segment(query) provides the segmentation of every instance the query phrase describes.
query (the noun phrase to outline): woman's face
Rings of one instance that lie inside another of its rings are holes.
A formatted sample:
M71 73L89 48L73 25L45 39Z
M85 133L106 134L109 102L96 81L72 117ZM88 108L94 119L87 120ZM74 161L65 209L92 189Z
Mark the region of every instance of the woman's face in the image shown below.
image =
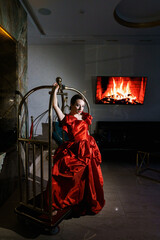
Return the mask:
M75 103L72 105L71 106L71 110L73 114L81 114L82 113L84 109L85 103L83 100L79 99L77 99Z

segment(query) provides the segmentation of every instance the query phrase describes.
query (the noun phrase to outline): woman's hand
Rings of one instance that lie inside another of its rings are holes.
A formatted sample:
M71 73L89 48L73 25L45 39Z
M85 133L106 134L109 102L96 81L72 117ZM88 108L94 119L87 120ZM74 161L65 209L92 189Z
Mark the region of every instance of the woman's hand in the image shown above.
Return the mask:
M56 81L53 85L55 88L56 94L59 88L58 82L57 84Z

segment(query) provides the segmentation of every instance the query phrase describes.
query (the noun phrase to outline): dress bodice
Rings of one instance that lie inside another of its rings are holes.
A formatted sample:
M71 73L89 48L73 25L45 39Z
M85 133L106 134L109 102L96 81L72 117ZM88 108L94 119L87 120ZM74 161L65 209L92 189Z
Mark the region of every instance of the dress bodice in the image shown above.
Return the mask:
M88 140L88 135L89 137L88 131L90 123L91 125L92 116L87 113L82 112L82 120L78 120L77 118L70 114L66 114L64 120L63 118L62 124L63 130L67 132L69 140L71 141L75 141Z

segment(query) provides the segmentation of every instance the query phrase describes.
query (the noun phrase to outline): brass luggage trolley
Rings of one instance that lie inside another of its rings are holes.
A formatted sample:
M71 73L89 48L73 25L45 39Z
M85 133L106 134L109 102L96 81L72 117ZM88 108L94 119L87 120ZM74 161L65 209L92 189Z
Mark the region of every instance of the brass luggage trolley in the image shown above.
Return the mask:
M19 105L18 114L18 148L19 182L19 196L20 200L18 205L15 209L16 214L21 218L29 220L29 221L39 225L46 230L51 234L55 234L59 232L59 223L64 219L71 213L72 209L71 207L65 209L59 210L55 216L52 216L52 181L51 183L52 175L52 171L53 163L52 159L53 153L53 141L52 137L53 127L53 113L52 111L54 87L49 85L45 86L47 85L34 88L27 93L22 99ZM48 140L40 140L33 138L29 138L27 118L28 118L28 110L26 110L27 102L29 96L36 91L41 89L50 89L49 95L48 122ZM60 87L59 90L58 95L61 95L62 107L62 112L64 109L64 98L68 93L63 91L66 90L73 91L83 96L86 102L87 108L90 114L90 107L88 102L85 96L79 91L73 88L62 85L62 80L59 76L56 80ZM45 210L44 205L45 202L44 193L47 183L49 187L49 211ZM46 163L45 158L47 158L47 167L44 163Z

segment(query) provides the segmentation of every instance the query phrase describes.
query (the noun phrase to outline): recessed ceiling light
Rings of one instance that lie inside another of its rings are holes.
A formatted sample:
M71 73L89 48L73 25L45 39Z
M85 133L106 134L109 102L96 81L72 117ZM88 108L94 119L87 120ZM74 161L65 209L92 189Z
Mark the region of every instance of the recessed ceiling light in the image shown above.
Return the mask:
M42 15L50 15L51 14L51 10L50 10L46 8L41 8L37 11Z

